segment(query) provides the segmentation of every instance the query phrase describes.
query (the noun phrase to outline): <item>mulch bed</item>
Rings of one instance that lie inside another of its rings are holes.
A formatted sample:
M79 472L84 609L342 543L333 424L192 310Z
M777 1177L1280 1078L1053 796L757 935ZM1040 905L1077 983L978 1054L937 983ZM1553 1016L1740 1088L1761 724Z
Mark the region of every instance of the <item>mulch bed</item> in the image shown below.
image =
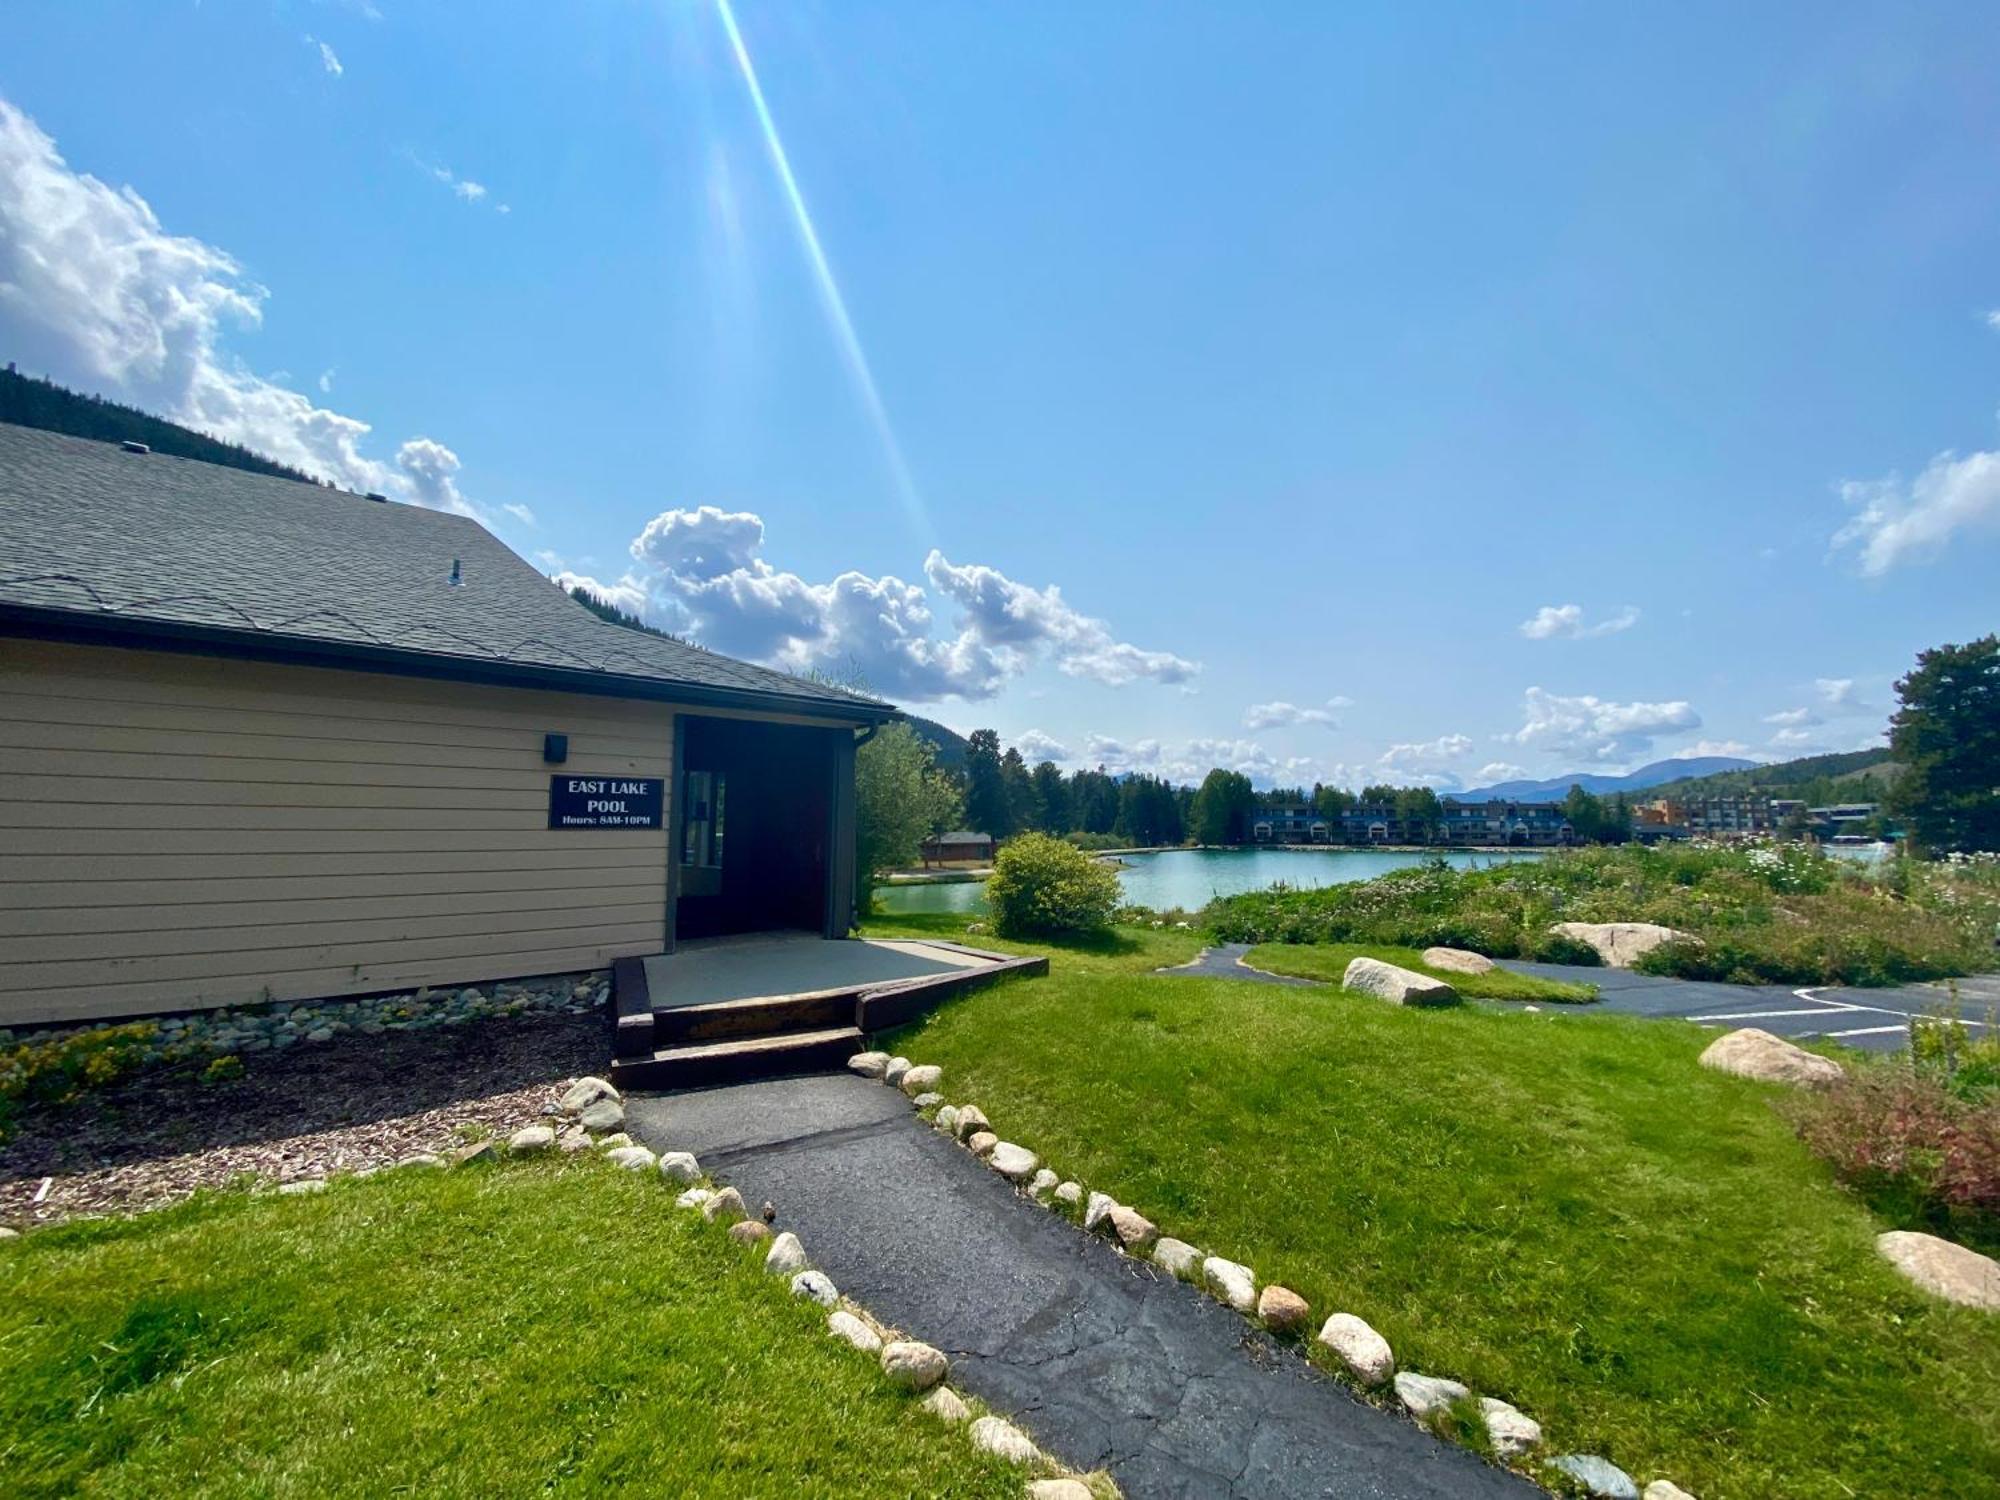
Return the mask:
M416 1152L446 1152L464 1143L466 1126L499 1136L542 1118L575 1076L603 1073L612 1059L604 1017L597 1012L486 1019L461 1025L372 1036L348 1033L332 1041L248 1057L243 1078L201 1085L190 1067L147 1075L88 1095L70 1106L28 1112L0 1151L0 1223L20 1228L82 1216L130 1213L184 1198L199 1187L220 1187L247 1173L284 1180L387 1165Z

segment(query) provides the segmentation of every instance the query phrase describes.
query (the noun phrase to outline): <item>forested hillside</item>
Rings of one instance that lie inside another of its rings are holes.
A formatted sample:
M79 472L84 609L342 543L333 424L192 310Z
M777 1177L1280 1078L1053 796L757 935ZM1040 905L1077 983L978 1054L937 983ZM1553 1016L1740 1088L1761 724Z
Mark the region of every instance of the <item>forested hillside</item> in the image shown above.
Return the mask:
M237 444L228 443L123 404L75 392L47 380L19 374L11 364L0 372L0 422L110 442L135 441L145 443L155 452L192 459L266 475L317 484L315 477L261 456Z
M1900 771L1887 747L1845 753L1816 756L1662 784L1645 793L1646 798L1744 795L1753 794L1800 799L1814 806L1846 801L1880 801Z

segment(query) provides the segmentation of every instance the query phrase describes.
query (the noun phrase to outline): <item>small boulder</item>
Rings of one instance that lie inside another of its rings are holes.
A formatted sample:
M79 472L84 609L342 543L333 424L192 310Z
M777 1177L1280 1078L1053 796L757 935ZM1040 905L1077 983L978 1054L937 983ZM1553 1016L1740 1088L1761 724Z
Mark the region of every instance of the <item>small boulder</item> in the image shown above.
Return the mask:
M0 1240L10 1240L19 1239L21 1236L19 1231L9 1226L0 1225Z
M850 1071L860 1076L875 1079L882 1078L890 1059L888 1054L878 1051L866 1051L852 1055L847 1061L847 1066Z
M1240 1313L1250 1316L1254 1312L1256 1297L1256 1282L1254 1273L1249 1267L1211 1255L1202 1262L1203 1282L1213 1296Z
M1094 1191L1089 1194L1082 1223L1086 1230L1094 1232L1108 1223L1112 1211L1119 1206L1109 1195Z
M957 1107L947 1104L939 1108L932 1121L934 1128L950 1136L955 1137L959 1111Z
M911 1391L927 1390L944 1380L948 1372L948 1360L941 1351L925 1343L914 1341L898 1341L889 1344L882 1350L881 1367L884 1374L893 1384Z
M1648 1484L1642 1493L1641 1500L1696 1500L1693 1496L1669 1480L1659 1479Z
M1057 1186L1060 1179L1051 1169L1043 1168L1036 1172L1028 1184L1028 1193L1039 1201L1048 1198Z
M704 1218L713 1223L733 1224L748 1217L747 1208L739 1190L732 1185L715 1193L700 1207Z
M984 1112L976 1105L959 1106L953 1128L959 1139L964 1140L979 1132L990 1131L991 1124Z
M1396 1371L1391 1346L1373 1327L1357 1316L1337 1312L1327 1319L1317 1338L1338 1358L1347 1370L1365 1385L1375 1386L1388 1382Z
M1492 971L1495 966L1491 959L1472 951L1435 945L1422 953L1422 962L1429 968L1472 975L1480 975Z
M621 1131L596 1139L593 1144L603 1153L631 1146L635 1144L629 1134Z
M1351 960L1344 973L1342 987L1351 992L1368 995L1402 1005L1415 1006L1452 1004L1458 1000L1457 992L1444 981L1368 957L1357 957Z
M915 1094L911 1099L911 1103L914 1108L921 1110L935 1108L943 1103L943 1094L934 1091Z
M788 1231L779 1234L773 1239L765 1260L765 1269L774 1274L792 1276L807 1269L809 1264L801 1243L796 1234Z
M968 1421L971 1417L971 1410L957 1394L948 1387L940 1386L931 1392L921 1404L922 1409L949 1425L955 1425Z
M556 1134L552 1127L536 1125L522 1128L511 1136L508 1143L509 1153L515 1155L529 1155L545 1152L553 1148L556 1142Z
M2000 1310L2000 1261L1925 1232L1893 1231L1877 1236L1877 1251L1918 1287L1948 1301L1962 1305L1990 1310Z
M1116 1205L1110 1211L1109 1218L1114 1232L1120 1243L1127 1251L1137 1255L1144 1255L1153 1249L1160 1237L1160 1231L1155 1224L1137 1211L1125 1205Z
M1454 1403L1467 1397L1470 1393L1467 1387L1456 1381L1409 1372L1399 1372L1392 1378L1395 1393L1406 1409L1419 1418L1425 1419L1444 1411Z
M885 1066L881 1075L882 1081L891 1087L898 1087L913 1065L907 1057L897 1056L891 1058Z
M1012 1424L999 1417L989 1415L978 1419L971 1424L969 1434L974 1447L1016 1464L1031 1464L1043 1457L1031 1439Z
M882 1341L875 1331L859 1318L844 1310L836 1310L830 1314L827 1324L829 1334L842 1339L862 1352L872 1354L882 1350Z
M758 1243L770 1237L770 1228L759 1219L743 1219L729 1226L728 1237L738 1244L748 1245Z
M498 1148L492 1140L488 1139L471 1143L461 1147L452 1153L451 1160L454 1166L466 1166L490 1163L498 1159Z
M701 1174L697 1159L689 1152L666 1152L659 1157L658 1169L665 1180L686 1186L693 1184L699 1180Z
M1497 1455L1507 1459L1519 1458L1539 1447L1543 1439L1541 1425L1508 1403L1489 1397L1482 1397L1478 1402L1490 1444Z
M1080 1184L1073 1181L1067 1181L1059 1184L1054 1190L1053 1195L1058 1202L1071 1207L1078 1205L1083 1199L1083 1190Z
M1094 1500L1092 1492L1086 1484L1074 1478L1063 1477L1036 1481L1029 1485L1027 1493L1030 1500Z
M807 1298L830 1310L838 1303L838 1292L831 1280L822 1272L815 1270L806 1270L793 1276L789 1284L792 1295Z
M563 1131L557 1138L557 1149L566 1154L573 1154L588 1150L592 1143L588 1134L579 1127L572 1126Z
M1602 923L1565 922L1552 925L1549 932L1582 943L1596 951L1605 966L1617 968L1630 968L1637 959L1668 942L1677 941L1700 942L1692 935L1658 924L1646 922L1624 922Z
M1010 1142L1003 1141L996 1144L987 1155L987 1164L997 1172L1011 1181L1019 1183L1035 1174L1039 1166L1039 1158L1026 1148Z
M621 1102L613 1098L600 1098L583 1109L579 1115L579 1123L592 1134L606 1133L622 1130L625 1122L625 1113Z
M975 1133L965 1139L965 1145L976 1156L984 1158L990 1155L1000 1143L998 1135L989 1130L984 1130Z
M1740 1028L1717 1039L1704 1050L1698 1060L1701 1065L1741 1077L1817 1088L1840 1080L1844 1075L1839 1063L1807 1051L1771 1033L1755 1028Z
M697 1187L688 1189L677 1196L675 1206L684 1209L700 1209L715 1195L711 1189Z
M653 1152L644 1146L630 1145L612 1149L605 1155L611 1163L625 1170L638 1171L649 1171L655 1169L658 1161Z
M325 1191L328 1184L324 1178L306 1178L286 1182L280 1185L277 1190L281 1195L306 1195Z
M586 1076L578 1079L567 1088L559 1100L559 1108L564 1114L576 1115L603 1098L617 1103L621 1098L619 1091L607 1081L598 1077Z
M903 1093L914 1098L936 1089L943 1076L943 1068L937 1065L918 1065L907 1068L897 1085Z
M1593 1500L1639 1500L1639 1491L1631 1477L1608 1460L1596 1455L1561 1455L1551 1459L1550 1463L1576 1481Z
M440 1168L445 1165L444 1159L435 1153L427 1152L418 1152L399 1159L393 1164L395 1168L415 1167Z
M1271 1332L1281 1334L1291 1333L1306 1327L1311 1311L1305 1300L1293 1291L1280 1285L1273 1284L1265 1286L1259 1296L1256 1308L1257 1319Z
M1176 1238L1162 1237L1152 1246L1151 1257L1153 1263L1178 1279L1191 1280L1198 1277L1203 1256L1197 1248Z

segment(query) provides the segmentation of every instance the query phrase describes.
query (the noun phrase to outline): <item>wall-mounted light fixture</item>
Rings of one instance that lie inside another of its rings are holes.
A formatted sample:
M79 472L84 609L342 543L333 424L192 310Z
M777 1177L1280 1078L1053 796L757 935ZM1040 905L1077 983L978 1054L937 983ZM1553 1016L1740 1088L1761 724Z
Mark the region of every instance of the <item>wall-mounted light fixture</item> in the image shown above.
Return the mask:
M566 734L554 733L544 733L543 758L545 763L556 765L565 763L568 755L568 739Z

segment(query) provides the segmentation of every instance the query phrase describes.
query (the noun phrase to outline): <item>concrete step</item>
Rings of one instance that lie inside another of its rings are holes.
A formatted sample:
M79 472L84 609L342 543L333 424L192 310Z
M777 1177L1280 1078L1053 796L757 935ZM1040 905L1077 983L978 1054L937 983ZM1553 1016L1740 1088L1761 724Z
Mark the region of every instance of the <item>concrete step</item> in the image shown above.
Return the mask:
M777 1035L685 1044L658 1049L649 1057L619 1059L613 1065L611 1080L619 1089L670 1090L838 1068L864 1047L861 1031L851 1025Z
M653 1010L653 1034L656 1047L769 1036L787 1032L816 1031L848 1026L855 1022L858 986L817 992L733 1000Z

